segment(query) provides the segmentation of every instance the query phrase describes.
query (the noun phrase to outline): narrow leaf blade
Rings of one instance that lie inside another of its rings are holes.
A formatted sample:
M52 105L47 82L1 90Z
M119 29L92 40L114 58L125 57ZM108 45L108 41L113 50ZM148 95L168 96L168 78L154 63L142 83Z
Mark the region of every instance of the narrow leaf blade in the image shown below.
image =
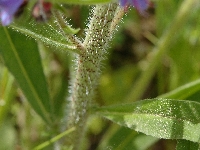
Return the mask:
M155 137L169 139L184 139L189 140L195 142L199 142L200 128L200 103L192 101L179 100L159 99L153 99L151 100L145 100L129 104L127 104L112 106L103 107L98 109L99 114L110 120L124 126L131 128L135 130Z
M68 37L63 35L60 29L59 29L54 17L52 16L51 20L50 20L47 22L43 23L39 23L34 20L30 15L32 13L29 11L27 11L23 13L23 15L19 18L14 21L16 22L11 25L11 27L12 29L23 34L36 40L41 42L47 46L55 49L69 51L77 53L79 53L76 46L68 39Z
M30 104L31 104L33 108L43 119L49 123L51 122L50 115L51 111L50 102L49 92L48 94L47 86L42 67L39 53L37 47L36 43L30 40L28 40L23 36L15 33L9 32L6 28L0 27L0 54L1 54L3 58L5 63L9 70L14 76L22 90ZM10 33L12 33L12 37L11 39Z

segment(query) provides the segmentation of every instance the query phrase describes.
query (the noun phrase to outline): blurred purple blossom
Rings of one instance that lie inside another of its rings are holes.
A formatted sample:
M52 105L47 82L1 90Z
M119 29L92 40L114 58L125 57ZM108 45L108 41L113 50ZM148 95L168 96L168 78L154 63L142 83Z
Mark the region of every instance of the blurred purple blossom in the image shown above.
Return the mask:
M146 10L144 9L147 9L149 2L149 0L119 0L120 5L124 7L128 6L129 5L133 6L141 13L142 13Z
M12 21L15 14L19 8L22 4L24 0L0 0L0 16L1 24L4 26L9 25Z

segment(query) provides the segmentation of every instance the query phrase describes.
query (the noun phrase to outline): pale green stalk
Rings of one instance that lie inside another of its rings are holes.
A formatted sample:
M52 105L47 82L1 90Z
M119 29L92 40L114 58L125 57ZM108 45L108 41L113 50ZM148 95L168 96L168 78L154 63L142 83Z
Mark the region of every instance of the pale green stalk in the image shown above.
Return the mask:
M81 149L81 144L83 143L86 120L87 120L89 107L90 107L91 103L94 103L95 96L100 74L102 62L106 55L109 42L111 40L113 32L113 27L115 27L117 22L119 22L121 16L118 14L119 9L117 9L117 4L113 3L114 4L100 5L96 6L91 14L93 16L90 20L90 22L86 31L86 35L85 39L83 43L83 48L80 52L75 62L75 69L74 78L71 79L71 95L69 98L69 107L67 112L68 116L67 120L68 128L75 126L76 130L68 142L74 146L74 150L78 150ZM116 19L115 15L119 15Z
M69 129L54 137L47 141L46 141L43 143L34 148L34 150L41 150L50 145L53 143L55 143L60 139L74 131L76 129L73 127Z

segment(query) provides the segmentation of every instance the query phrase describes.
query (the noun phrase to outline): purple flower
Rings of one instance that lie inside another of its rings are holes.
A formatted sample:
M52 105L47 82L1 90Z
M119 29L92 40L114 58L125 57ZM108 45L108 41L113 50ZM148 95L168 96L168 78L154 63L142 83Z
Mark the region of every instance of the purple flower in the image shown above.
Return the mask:
M12 21L15 14L19 8L22 4L24 0L0 0L0 19L3 26L9 25Z
M126 6L130 5L136 7L137 10L141 13L142 13L146 10L144 9L147 9L149 2L149 0L118 0L121 2L119 2L121 6L125 7Z

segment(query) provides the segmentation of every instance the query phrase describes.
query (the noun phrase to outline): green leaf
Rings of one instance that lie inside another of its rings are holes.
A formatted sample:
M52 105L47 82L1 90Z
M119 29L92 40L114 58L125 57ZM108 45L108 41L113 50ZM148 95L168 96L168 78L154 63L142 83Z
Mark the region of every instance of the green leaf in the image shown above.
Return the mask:
M184 140L179 140L177 141L176 150L199 150L200 146L199 143L195 143L190 141Z
M179 100L159 99L152 99L150 100L145 100L133 103L112 106L102 107L97 109L100 115L121 125L128 127L145 134L160 138L171 139L184 139L189 140L195 142L199 142L200 136L200 103L192 101Z
M80 31L80 28L75 29L70 27L69 25L66 25L65 29L64 27L63 29L66 34L73 34L71 35L76 34Z
M21 88L27 99L34 109L46 122L51 123L51 119L50 115L51 111L50 103L50 99L49 95L45 78L42 67L39 53L37 47L36 43L30 40L28 40L23 36L15 33L15 34L11 32L9 33L7 29L2 27L0 27L0 53L2 56L6 65L11 73L13 74L16 80ZM11 35L9 34L12 33Z
M29 19L32 17L30 16L31 12L30 11L26 11L21 18L17 19L16 19L15 23L14 23L11 25L12 29L36 40L41 42L45 45L53 48L59 50L71 51L72 52L79 53L76 46L65 36L62 33L58 27L56 23L53 19L55 19L52 15L52 19L47 22L43 23L39 23L32 19ZM78 32L78 29L73 29L73 31L71 27L71 32L76 33L74 32Z

